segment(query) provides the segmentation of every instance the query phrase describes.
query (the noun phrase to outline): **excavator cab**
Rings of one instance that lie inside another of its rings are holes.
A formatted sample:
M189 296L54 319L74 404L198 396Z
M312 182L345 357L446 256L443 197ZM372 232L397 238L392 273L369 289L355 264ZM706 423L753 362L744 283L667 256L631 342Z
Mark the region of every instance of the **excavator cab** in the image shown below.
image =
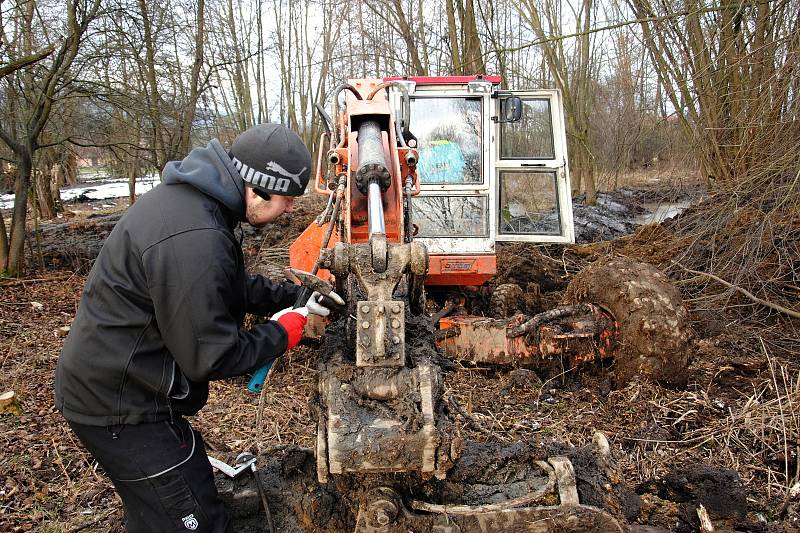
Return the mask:
M455 77L394 79L396 85L389 88L389 97L397 115L402 117L405 93L410 101L409 146L418 150L419 160L416 170L421 190L413 199L410 211L413 238L426 246L430 257L426 286L451 286L480 285L496 274L495 248L497 240L542 243L572 243L574 236L563 110L560 93L556 90L508 91L499 89L500 77Z

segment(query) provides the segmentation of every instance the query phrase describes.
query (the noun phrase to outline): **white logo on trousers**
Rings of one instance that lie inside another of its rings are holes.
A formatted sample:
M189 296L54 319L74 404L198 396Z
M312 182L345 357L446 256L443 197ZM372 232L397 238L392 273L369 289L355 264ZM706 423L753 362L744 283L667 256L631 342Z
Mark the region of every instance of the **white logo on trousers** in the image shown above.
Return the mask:
M183 523L186 529L191 530L195 530L198 528L199 524L197 520L192 513L182 518Z

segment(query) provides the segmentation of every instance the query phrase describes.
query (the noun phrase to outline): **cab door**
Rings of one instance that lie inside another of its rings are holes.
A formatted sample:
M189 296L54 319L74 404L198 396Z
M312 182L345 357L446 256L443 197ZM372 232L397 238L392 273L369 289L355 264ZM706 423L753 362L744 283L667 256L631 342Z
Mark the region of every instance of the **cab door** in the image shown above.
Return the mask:
M567 164L567 151L563 110L560 92L556 90L534 91L501 91L495 99L495 114L493 128L492 156L494 185L493 191L496 221L496 240L547 243L573 243L575 239L573 222L570 179ZM501 117L508 97L520 97L522 105L521 119L516 122L503 122Z

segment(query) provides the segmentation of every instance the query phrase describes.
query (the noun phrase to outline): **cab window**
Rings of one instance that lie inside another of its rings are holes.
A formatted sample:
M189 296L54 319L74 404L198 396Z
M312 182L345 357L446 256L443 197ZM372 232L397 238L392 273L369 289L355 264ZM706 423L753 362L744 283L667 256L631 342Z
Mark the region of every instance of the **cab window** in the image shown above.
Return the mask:
M533 234L558 235L561 231L561 225L555 172L545 171L532 172L528 171L507 170L500 172L499 230L501 234Z
M481 108L481 98L449 97L416 97L411 99L411 131L417 138L419 154L419 162L417 172L422 184L482 184L481 165L482 152L481 145L482 133Z
M417 237L451 237L455 236L470 237L488 237L488 196L484 195L472 196L438 196L419 196L412 199L413 222L418 228Z
M545 98L523 98L522 118L519 122L501 124L501 132L500 155L501 159L553 159L555 154L550 104L550 100Z

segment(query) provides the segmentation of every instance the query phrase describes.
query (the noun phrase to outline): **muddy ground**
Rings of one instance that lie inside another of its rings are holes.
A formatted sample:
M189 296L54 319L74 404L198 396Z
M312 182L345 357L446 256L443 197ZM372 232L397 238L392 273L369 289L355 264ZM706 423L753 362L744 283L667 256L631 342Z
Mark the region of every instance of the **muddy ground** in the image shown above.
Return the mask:
M703 503L716 527L745 531L795 531L800 494L797 483L800 424L795 406L798 401L797 324L778 316L745 321L737 310L707 308L702 301L688 301L693 333L686 386L668 388L638 378L615 388L612 369L595 366L544 377L534 370L444 362L444 387L453 421L468 450L451 476L452 486L401 479L414 499L445 503L472 494L514 497L526 490L531 460L566 453L576 465L581 501L603 507L639 531L699 531L697 506ZM44 270L24 280L0 280L0 390L15 390L25 414L0 414L0 531L121 531L121 504L102 472L77 442L52 406L53 373L65 332L74 314L90 260L118 216L118 208L87 204L68 206L76 214L44 228L33 256ZM296 348L281 362L262 396L248 394L244 378L213 383L208 406L191 421L205 436L210 455L231 462L243 450L256 454L274 521L285 531L347 531L354 523L352 503L342 496L342 479L325 486L316 485L313 452L316 430L312 413L320 346L313 343ZM583 238L590 245L569 247L504 246L498 254L498 277L491 283L517 282L526 290L525 310L531 314L561 301L568 284L580 269L611 252L666 266L669 252L653 242L657 229L632 225L640 204L665 191L636 191L611 194L599 207L620 217L597 216L597 208L578 208L592 214L584 218L601 229ZM245 247L255 267L288 262L286 247L320 208L302 202L294 219L258 231L246 230ZM265 522L252 480L244 476L233 484L219 480L223 496L237 501L231 506L240 531L263 531ZM596 429L605 433L610 443L616 470L600 472L590 446ZM610 200L626 209L608 208Z

